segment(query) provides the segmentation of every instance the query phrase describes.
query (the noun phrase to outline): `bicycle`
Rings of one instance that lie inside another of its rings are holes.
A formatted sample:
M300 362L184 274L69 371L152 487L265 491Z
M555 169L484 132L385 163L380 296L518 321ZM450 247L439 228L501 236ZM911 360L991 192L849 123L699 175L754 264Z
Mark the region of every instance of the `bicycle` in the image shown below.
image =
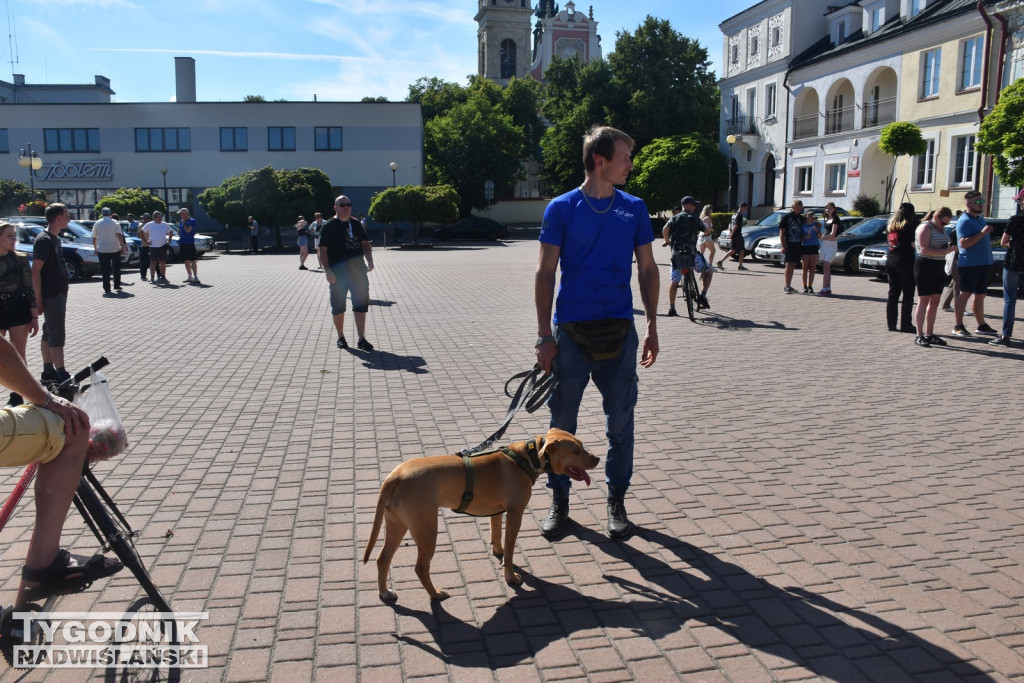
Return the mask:
M687 308L688 316L691 322L695 322L695 310L700 310L699 296L696 281L692 267L682 268L682 280L683 290Z
M173 609L153 581L135 547L134 539L141 533L133 529L112 498L100 483L87 460L84 465L74 498L74 505L100 544L102 553L113 551L121 562L135 577L146 596L137 600L125 611L122 623L131 622L132 616L147 613L172 613ZM30 633L24 633L21 620L12 619L15 612L50 612L61 596L51 596L41 606L33 603L21 607L5 606L0 617L0 654L14 667L14 646L19 645L42 645L44 633L40 623L33 621ZM136 667L131 663L118 662L116 655L107 668L106 680L136 679L143 675L150 680L166 676L166 680L180 680L180 666L157 667L153 665ZM91 374L110 363L104 356L51 390L69 401L78 393L87 391L92 385L80 386ZM0 512L0 531L5 527L24 493L31 485L39 466L37 462L27 467ZM158 621L163 641L169 647L181 646L180 628L172 618ZM89 583L73 592L81 592L91 587Z

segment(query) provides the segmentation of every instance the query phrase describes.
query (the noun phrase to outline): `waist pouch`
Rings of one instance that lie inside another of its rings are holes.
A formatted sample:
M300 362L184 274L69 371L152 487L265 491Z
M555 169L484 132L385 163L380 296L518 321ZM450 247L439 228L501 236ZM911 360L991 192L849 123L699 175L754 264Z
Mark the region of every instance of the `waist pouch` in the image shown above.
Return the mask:
M611 360L617 358L621 355L623 342L631 324L631 320L614 318L592 321L580 321L563 323L559 326L580 346L588 361L598 361Z

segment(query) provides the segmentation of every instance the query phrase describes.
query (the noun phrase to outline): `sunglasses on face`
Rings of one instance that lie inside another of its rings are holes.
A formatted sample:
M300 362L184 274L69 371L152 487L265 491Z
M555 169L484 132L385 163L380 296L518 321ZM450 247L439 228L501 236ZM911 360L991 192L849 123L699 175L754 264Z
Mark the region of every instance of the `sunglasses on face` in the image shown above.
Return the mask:
M343 208L350 207L353 205L350 203L338 203L334 205L337 207L341 207Z
M986 201L982 198L974 198L972 199L968 199L967 202L969 203L983 205Z

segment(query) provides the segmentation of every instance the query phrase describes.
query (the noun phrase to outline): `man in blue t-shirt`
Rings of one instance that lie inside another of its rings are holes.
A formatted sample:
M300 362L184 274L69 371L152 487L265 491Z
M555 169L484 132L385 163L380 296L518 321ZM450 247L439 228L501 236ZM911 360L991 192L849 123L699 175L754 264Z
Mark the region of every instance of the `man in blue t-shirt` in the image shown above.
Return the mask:
M190 217L190 210L182 207L179 211L180 219L178 225L179 249L180 257L186 268L187 276L185 283L197 285L201 284L197 274L197 253L195 245L196 227L196 220Z
M963 320L968 297L974 296L973 311L977 324L975 334L996 335L996 331L985 322L984 313L984 302L987 290L990 269L993 263L991 242L989 237L993 228L983 219L984 200L980 191L972 191L965 194L966 210L957 220L956 229L961 292L954 304L955 326L952 334L963 337L970 337L971 333L964 326Z
M580 403L587 384L592 378L602 396L609 444L605 467L608 490L608 534L615 539L627 536L631 529L623 501L632 476L635 407L637 398L636 353L640 342L633 322L632 261L636 258L638 279L646 320L640 365L650 368L659 352L656 322L659 276L651 245L654 235L648 211L643 201L615 188L624 184L632 167L633 140L625 133L611 127L593 127L584 137L585 180L580 187L554 199L545 211L540 238L540 256L535 278L535 303L538 317L537 362L545 372L554 372L558 382L548 402L551 413L550 425L575 434ZM549 475L548 486L554 492L551 511L539 526L546 539L558 537L568 519L569 475ZM556 299L555 280L560 266L561 277ZM577 478L589 481L582 471Z

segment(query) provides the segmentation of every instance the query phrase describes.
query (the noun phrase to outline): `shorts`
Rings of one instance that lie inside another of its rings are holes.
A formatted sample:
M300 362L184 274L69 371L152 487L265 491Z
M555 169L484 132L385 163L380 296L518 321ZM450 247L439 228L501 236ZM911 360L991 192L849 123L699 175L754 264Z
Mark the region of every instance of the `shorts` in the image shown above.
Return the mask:
M702 234L698 236L697 243L699 245L707 243L714 243L714 235L706 235Z
M746 251L744 241L742 235L738 235L731 238L731 250L737 253L743 253Z
M835 258L837 251L837 240L823 240L821 244L819 255L822 262L830 262Z
M682 269L680 266L686 262L686 256L689 256L690 269L693 267L694 259L694 254L686 254L674 253L671 258L670 282L677 284L682 281Z
M304 247L308 247L308 237L306 236L299 236L298 239L298 245L300 248Z
M818 255L820 250L820 245L802 245L802 255Z
M354 313L364 313L368 311L369 293L367 270L361 257L337 263L330 267L336 279L335 283L329 284L331 313L337 315L344 313L346 309L346 297L351 291L352 309Z
M156 262L166 262L167 256L168 246L166 245L159 247L150 246L150 255L151 263Z
M0 408L0 466L11 467L25 466L34 462L47 463L57 457L65 445L64 422L56 413L29 405Z
M986 294L988 285L990 265L970 266L961 266L959 268L961 292L965 292L975 294Z
M64 348L66 336L66 329L65 325L66 319L67 293L56 296L43 298L43 309L44 323L42 329L42 338L51 348Z
M914 275L919 296L940 295L945 285L946 277L944 270L945 261L918 256L914 264Z
M30 324L32 320L32 315L30 303L28 297L23 293L18 293L14 294L0 294L0 329L4 330L8 330L14 327Z
M784 256L784 262L797 264L802 261L803 249L803 245L800 243L786 243L786 252Z
M182 261L195 261L197 257L196 248L194 244L184 244L179 246L180 256Z

